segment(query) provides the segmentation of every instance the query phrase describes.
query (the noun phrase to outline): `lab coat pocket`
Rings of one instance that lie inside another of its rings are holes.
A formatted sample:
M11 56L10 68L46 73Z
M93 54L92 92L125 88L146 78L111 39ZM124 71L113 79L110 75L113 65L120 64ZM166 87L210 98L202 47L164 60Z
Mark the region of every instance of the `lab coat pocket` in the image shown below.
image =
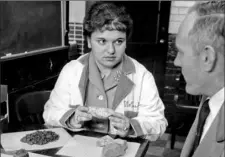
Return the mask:
M132 118L137 117L138 113L138 106L136 103L135 105L133 101L129 102L130 101L124 101L124 115L129 118L131 119Z

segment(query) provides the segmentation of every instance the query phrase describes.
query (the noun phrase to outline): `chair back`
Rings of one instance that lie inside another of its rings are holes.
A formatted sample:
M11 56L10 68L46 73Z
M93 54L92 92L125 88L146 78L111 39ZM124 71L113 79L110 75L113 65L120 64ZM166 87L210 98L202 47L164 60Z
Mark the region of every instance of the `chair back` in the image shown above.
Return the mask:
M19 122L20 123L25 125L28 124L43 124L44 122L42 115L44 110L44 106L48 99L49 99L51 91L36 91L32 92L26 93L22 95L16 100L15 105L16 115Z
M0 102L0 133L3 132L8 129L9 117L9 112L8 97L8 86L6 85L2 85L1 83L0 88L1 97Z

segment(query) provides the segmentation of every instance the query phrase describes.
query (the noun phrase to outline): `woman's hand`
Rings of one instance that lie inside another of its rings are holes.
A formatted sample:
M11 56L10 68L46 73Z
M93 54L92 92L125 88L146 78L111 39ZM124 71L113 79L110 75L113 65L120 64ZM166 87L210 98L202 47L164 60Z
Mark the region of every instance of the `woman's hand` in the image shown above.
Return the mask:
M69 122L72 127L77 128L81 128L83 124L83 122L92 120L92 116L89 112L88 114L88 107L82 106L78 106L76 109L75 113L73 114L75 115L70 118L70 122Z
M116 133L118 135L122 137L124 137L128 136L129 130L130 132L130 127L131 127L129 118L128 118L122 114L120 113L115 112L112 116L109 117L110 122L113 127L117 130Z
M94 117L100 119L108 119L114 112L112 109L106 108L93 107L89 107L88 109L88 113L89 113Z

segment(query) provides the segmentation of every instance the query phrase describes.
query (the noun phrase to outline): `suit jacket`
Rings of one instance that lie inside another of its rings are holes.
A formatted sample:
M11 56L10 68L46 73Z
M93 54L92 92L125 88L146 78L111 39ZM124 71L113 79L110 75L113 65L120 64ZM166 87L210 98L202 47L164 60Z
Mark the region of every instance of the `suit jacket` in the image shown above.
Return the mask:
M224 139L225 141L224 134L224 101L223 104L220 109L216 117L215 118L206 134L202 140L200 144L195 151L192 157L224 157ZM196 118L191 128L187 137L181 153L181 157L191 157L190 154L194 144L194 141L196 133L198 120L200 108L201 108L204 101L205 101L206 97L203 97L202 101L201 101L199 109L197 113Z

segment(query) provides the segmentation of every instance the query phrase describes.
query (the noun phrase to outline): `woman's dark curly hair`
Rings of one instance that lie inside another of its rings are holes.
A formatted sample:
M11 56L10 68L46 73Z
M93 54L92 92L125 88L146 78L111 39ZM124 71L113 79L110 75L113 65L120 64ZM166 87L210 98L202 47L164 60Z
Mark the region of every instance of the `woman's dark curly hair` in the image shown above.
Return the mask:
M133 24L133 21L130 16L125 10L125 7L121 6L118 6L112 3L106 2L95 2L90 8L85 18L84 19L84 35L90 37L93 32L97 30L101 31L110 30L117 30L123 32L125 32L128 38L131 36Z

